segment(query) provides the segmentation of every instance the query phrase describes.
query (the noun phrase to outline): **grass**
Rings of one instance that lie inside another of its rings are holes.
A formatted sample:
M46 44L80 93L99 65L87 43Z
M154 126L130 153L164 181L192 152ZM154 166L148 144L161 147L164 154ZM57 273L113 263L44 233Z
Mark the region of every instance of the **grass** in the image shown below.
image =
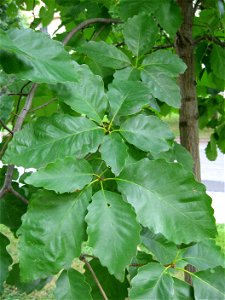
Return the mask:
M4 293L0 299L9 300L51 300L55 299L54 296L55 282L57 277L55 276L52 281L45 286L41 291L34 291L28 295L24 293L22 293L15 288L11 286L9 286L5 284L5 289ZM10 244L7 248L8 251L13 258L13 261L16 262L18 261L18 255L16 250L17 246L17 241L10 231L4 225L0 225L0 232L1 232L7 236L10 240ZM225 256L225 224L219 224L218 226L217 224L218 235L216 239L216 242L220 247ZM77 259L75 259L73 263L73 266L81 272L83 272L83 263L81 262ZM89 253L89 248L85 246L85 253Z

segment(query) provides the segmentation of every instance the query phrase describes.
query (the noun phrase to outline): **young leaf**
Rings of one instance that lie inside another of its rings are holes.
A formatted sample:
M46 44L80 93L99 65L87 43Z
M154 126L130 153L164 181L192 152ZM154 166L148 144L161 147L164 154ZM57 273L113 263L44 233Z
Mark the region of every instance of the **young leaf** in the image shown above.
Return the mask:
M132 117L125 121L121 126L120 131L122 135L129 143L134 145L138 148L144 151L149 152L149 151L156 152L167 151L170 147L169 140L172 140L174 137L167 124L163 122L158 118L154 116L146 116L141 114Z
M91 290L90 286L89 285L85 280L85 276L74 269L67 269L69 270L64 270L60 275L57 281L56 285L56 289L54 293L56 298L56 300L67 300L71 299L76 300L92 300L92 298L90 294Z
M225 296L225 283L224 279L225 269L221 267L217 267L213 269L208 269L204 271L196 272L198 273L193 273L192 277L194 290L195 299L198 300L206 299L207 300L215 299L220 300L224 300Z
M152 18L152 17L146 14L140 14L128 19L128 20L125 24L123 34L124 32L124 36L125 42L128 47L137 58L149 51L154 44L156 40L158 31L158 28L155 22Z
M9 266L11 265L12 261L12 259L8 252L7 253L6 247L10 242L8 238L4 235L0 233L0 295L2 294L3 290L3 284L7 277L9 272Z
M161 265L157 263L150 263L140 268L137 275L132 279L131 284L132 287L130 291L130 300L150 299L172 300L173 292L173 280L171 276L166 272L166 268Z
M3 159L7 163L15 164L19 166L39 168L49 163L54 161L58 158L62 158L74 155L78 158L82 158L90 152L95 152L102 140L105 132L93 122L83 117L72 117L74 116L64 115L56 115L46 118L40 118L34 123L26 125L20 132L16 133L13 139L9 145Z
M217 266L221 266L225 267L225 257L221 250L219 246L216 245L215 240L211 239L207 239L205 240L200 242L192 246L187 248L182 255L183 259L190 264L194 266L199 270L203 270L216 267Z
M108 165L111 167L112 171L115 175L118 175L121 171L125 164L126 159L128 156L127 150L128 148L125 143L124 141L119 134L115 133L111 133L110 135L106 135L103 140L103 142L100 148L100 152L102 156L102 158L106 163Z
M80 190L92 180L93 175L93 171L89 163L85 159L79 160L71 157L67 157L64 159L59 159L34 173L30 176L26 178L25 182L29 184L33 185L37 187L44 187L45 189L52 190L59 193L73 192L77 190Z
M180 280L176 278L173 278L174 284L174 292L173 299L180 300L194 300L194 294L193 287L183 281Z
M146 228L142 231L141 236L141 240L145 246L146 247L151 251L160 263L165 264L163 265L169 264L173 262L177 254L178 250L175 244L165 239L165 237L161 234L155 234Z
M134 15L136 15L142 12L151 13L149 12L154 13L157 7L157 2L153 0L138 0L140 1L132 0L121 0L119 4L119 11L122 18L126 19L133 16Z
M192 173L184 170L181 165L174 163L169 163L163 160L159 160L151 161L147 159L142 160L124 167L117 180L119 189L135 209L139 220L141 224L150 228L156 233L161 233L169 240L177 244L188 243L201 240L207 237L215 237L216 231L213 214L213 210L211 207L211 200L205 191L205 187L201 184L196 182Z
M19 231L20 236L19 241L19 253L20 259L21 277L23 281L31 281L57 273L61 268L70 266L73 258L79 256L81 251L81 245L85 238L85 232L86 226L84 221L85 213L91 197L91 190L87 189L77 194L68 194L58 195L53 192L41 191L34 195L30 202L28 211L23 218L23 223Z
M146 85L139 81L132 81L118 80L118 79L113 81L113 83L109 85L108 94L107 94L109 101L113 118L113 121L116 116L126 116L134 114L140 111L144 105L149 104L150 92L149 88Z
M132 258L136 254L136 250L140 237L139 238L140 227L136 220L135 214L131 206L122 199L121 195L103 190L94 194L92 203L88 207L88 213L85 219L88 225L87 231L89 238L89 244L93 249L94 255L98 257L102 265L107 267L110 273L114 275L118 280L123 280L125 267L128 265ZM108 244L107 254L105 248Z
M81 72L79 82L75 83L58 84L55 89L59 100L60 100L69 105L72 109L81 114L86 114L90 118L94 120L100 124L104 116L107 106L107 100L104 91L104 84L102 79L100 76L94 75L86 65L81 65Z
M103 289L109 300L124 300L128 295L128 290L127 290L129 285L127 279L123 282L118 281L114 276L109 274L107 268L103 267L97 259L94 259L89 262L97 277ZM91 287L91 295L94 300L102 300L102 295L98 287L94 281L92 275L85 265L85 273L84 273L86 280L89 284Z
M114 46L102 41L98 42L90 41L84 45L80 46L78 50L79 51L85 54L99 64L103 66L115 69L121 69L131 64L131 63L128 57L120 50Z
M39 83L51 83L72 81L73 82L78 79L76 70L77 66L71 59L68 53L64 49L62 44L50 38L44 33L40 32L36 32L30 29L15 29L15 28L5 32L0 29L1 49L0 61L6 73L15 73L19 78L28 80Z

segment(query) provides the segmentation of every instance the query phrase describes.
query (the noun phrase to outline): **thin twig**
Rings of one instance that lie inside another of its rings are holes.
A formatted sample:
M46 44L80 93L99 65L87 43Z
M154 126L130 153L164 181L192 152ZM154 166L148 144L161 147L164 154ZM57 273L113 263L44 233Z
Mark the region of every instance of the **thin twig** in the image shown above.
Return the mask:
M2 157L3 156L8 144L12 137L12 135L8 135L8 137L6 141L4 143L1 149L0 154L0 160Z
M170 48L174 48L174 44L167 44L163 45L155 46L154 45L153 50L157 50Z
M21 128L25 118L32 104L33 97L38 84L34 83L31 88L30 92L28 94L25 104L16 121L16 123L13 130L14 133L20 130ZM8 165L7 170L5 177L5 180L3 186L0 191L0 200L6 193L10 192L17 196L19 198L24 202L28 202L25 198L15 191L12 186L12 180L14 168L14 165ZM23 197L23 201L22 199Z
M8 93L8 96L16 96L14 95L22 96L26 96L29 94L25 93Z
M29 113L36 111L48 105L56 100L58 98L54 98L45 103L33 109L29 110Z
M14 116L12 120L12 124L14 125L15 120L17 115L18 115L20 104L22 97L23 91L27 85L28 85L32 82L30 81L29 81L25 83L22 87L19 93L20 95L20 96L17 102L16 110L14 114Z
M96 275L89 262L85 257L86 256L82 255L80 256L80 260L84 262L91 273L95 282L97 285L99 289L104 300L108 300L108 298L103 289Z
M97 38L106 27L107 24L103 24L105 25L101 26L99 30L95 32L91 40L95 41Z
M82 29L86 28L87 27L92 24L97 23L102 23L106 24L115 23L122 23L122 21L118 19L104 18L91 18L93 19L86 20L82 22L77 26L70 32L68 34L63 41L63 44L66 45L75 34Z
M8 127L2 120L3 119L0 119L0 123L4 129L5 128L11 135L13 135L13 131L10 129Z
M24 203L28 205L28 203L29 203L27 199L15 190L12 188L8 191L13 194L18 198Z
M193 42L195 46L200 42L204 40L212 42L221 46L221 47L225 47L225 42L221 41L216 37L207 35L203 35L205 36L202 36L198 38L196 38Z

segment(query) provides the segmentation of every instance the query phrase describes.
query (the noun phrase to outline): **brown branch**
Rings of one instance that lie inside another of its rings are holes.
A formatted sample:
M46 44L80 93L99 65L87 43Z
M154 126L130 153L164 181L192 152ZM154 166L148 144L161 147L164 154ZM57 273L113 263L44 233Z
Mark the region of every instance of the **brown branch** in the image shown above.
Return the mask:
M25 83L22 87L19 93L20 96L17 102L16 110L14 114L14 116L12 120L12 124L14 124L16 116L18 115L20 104L22 97L23 91L27 85L28 85L32 82L30 81L29 81Z
M157 50L170 48L174 48L174 44L167 44L163 45L155 46L154 45L153 50Z
M94 280L99 289L104 300L108 300L108 298L103 289L96 275L89 262L85 257L85 255L81 255L80 258L80 260L84 262L91 273Z
M86 20L82 22L77 26L70 32L68 34L65 38L62 43L65 45L69 42L72 37L79 31L95 23L102 23L106 24L115 23L122 23L122 21L118 19L104 18L91 18L93 19Z
M13 130L14 133L20 130L24 121L25 118L32 104L33 97L38 84L34 83L31 88L31 89L28 94L25 104L16 121L16 123ZM14 168L14 165L8 165L7 170L5 177L5 180L3 186L0 191L0 200L6 193L10 192L12 193L25 203L28 202L25 198L15 191L12 186L12 180Z
M221 46L221 47L225 47L225 42L221 41L216 37L207 35L203 35L205 36L202 36L198 38L196 38L193 42L194 46L195 46L200 42L204 40L212 42Z
M22 96L26 96L29 94L25 93L8 93L8 96L16 96L14 95Z
M24 203L27 205L29 204L27 203L29 203L27 199L15 190L12 188L8 191L13 194L18 198Z
M54 98L45 103L33 109L29 110L29 113L33 112L42 108L50 104L56 100L58 98Z
M0 123L4 129L5 129L12 135L13 135L13 131L10 129L8 127L2 120L3 119L0 119Z

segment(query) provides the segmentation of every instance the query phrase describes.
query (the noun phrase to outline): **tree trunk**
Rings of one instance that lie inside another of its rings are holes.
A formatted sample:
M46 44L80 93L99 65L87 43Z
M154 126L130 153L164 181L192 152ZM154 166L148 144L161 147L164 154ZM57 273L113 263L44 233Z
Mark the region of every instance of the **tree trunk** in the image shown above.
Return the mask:
M180 135L180 141L183 146L191 153L194 160L194 173L197 180L200 181L201 179L200 168L199 145L198 120L198 106L196 92L195 74L194 63L194 55L192 31L194 13L193 4L193 0L177 0L178 5L180 6L183 17L183 22L180 29L177 34L176 39L176 49L177 53L182 60L186 63L187 69L184 74L180 75L179 82L182 100L181 99L180 117L179 121ZM185 281L191 284L193 283L189 274L185 273ZM186 269L192 272L197 270L192 266L188 265Z

